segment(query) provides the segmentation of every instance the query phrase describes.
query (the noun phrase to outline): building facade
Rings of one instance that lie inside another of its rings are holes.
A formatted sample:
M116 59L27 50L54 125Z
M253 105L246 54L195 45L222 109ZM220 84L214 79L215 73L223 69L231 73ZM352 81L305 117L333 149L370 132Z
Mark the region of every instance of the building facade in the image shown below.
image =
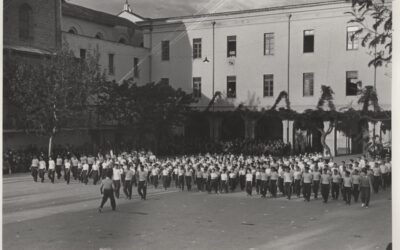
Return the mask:
M155 19L145 18L133 12L126 0L121 14L113 15L86 8L62 1L41 1L18 0L5 2L5 6L18 15L5 11L5 48L30 46L40 50L54 50L59 46L67 46L72 49L77 57L85 57L89 53L100 53L100 64L110 80L120 83L126 79L132 78L139 84L164 81L193 95L197 99L193 106L201 112L209 108L211 100L219 93L218 97L210 111L232 111L240 107L256 110L271 109L282 90L287 92L292 110L299 112L315 108L319 99L322 85L330 86L334 92L334 102L338 111L350 108L358 109L358 88L369 85L375 86L379 97L380 106L385 110L391 110L391 65L376 68L367 66L374 56L374 51L362 47L360 38L351 36L360 28L347 22L352 18L347 12L351 10L351 2L343 0L283 1L281 5L260 9ZM259 139L282 139L293 144L302 132L293 127L293 121L270 120L256 121L241 117L226 119L211 114L206 121L195 121L196 130L205 129L209 138L217 140L238 138ZM336 152L353 153L352 141L336 130L326 140ZM31 5L29 18L33 18L35 25L24 25L26 18L22 14L27 3ZM21 40L17 35L30 27L36 39ZM390 134L380 132L379 124L373 126L376 133L381 134L385 141L390 141ZM312 135L307 135L310 143L319 141ZM189 136L191 132L188 126L181 132ZM285 106L282 101L278 108ZM47 8L38 10L41 5Z

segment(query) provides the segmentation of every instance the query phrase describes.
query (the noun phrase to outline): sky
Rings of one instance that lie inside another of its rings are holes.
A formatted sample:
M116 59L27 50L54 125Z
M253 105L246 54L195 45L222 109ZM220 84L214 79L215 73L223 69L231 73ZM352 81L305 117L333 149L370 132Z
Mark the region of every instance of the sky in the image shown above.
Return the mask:
M207 13L240 10L277 6L281 5L285 2L290 4L299 3L303 3L319 1L325 1L323 0L128 0L131 7L134 12L144 17L155 18L178 16L190 15L194 14ZM125 0L66 0L68 2L109 13L113 14L117 14L122 11Z

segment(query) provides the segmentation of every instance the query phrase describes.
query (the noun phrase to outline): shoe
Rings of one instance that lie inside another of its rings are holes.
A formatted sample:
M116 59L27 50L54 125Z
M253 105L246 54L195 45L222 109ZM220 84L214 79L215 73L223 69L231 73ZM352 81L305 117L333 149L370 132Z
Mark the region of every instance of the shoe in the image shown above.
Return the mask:
M98 209L99 214L100 213L102 212L102 208L100 206Z
M365 208L368 208L368 206L365 206Z
M365 207L365 205L366 204L362 203L361 207Z

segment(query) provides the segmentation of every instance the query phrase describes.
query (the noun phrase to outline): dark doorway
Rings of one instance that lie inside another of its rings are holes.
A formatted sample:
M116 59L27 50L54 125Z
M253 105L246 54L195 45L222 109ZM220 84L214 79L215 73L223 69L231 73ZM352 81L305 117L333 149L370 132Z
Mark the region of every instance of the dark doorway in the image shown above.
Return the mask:
M222 122L222 131L221 136L222 140L229 140L242 139L244 138L245 130L245 126L243 118L238 114L234 113L233 113L224 118Z
M257 122L255 130L255 135L256 139L257 139L265 141L270 140L282 140L283 138L283 126L282 121L280 118L276 117L263 117Z

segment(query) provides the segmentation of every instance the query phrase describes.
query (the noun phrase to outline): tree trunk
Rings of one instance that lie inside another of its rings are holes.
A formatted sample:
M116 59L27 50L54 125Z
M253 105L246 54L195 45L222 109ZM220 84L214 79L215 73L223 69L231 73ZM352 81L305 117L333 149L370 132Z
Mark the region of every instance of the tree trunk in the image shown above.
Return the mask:
M333 129L333 125L331 121L329 124L329 127L327 131L324 131L324 129L318 129L318 130L321 134L321 143L323 147L324 151L323 153L325 153L325 151L329 154L331 161L333 158L332 153L330 148L326 143L326 137L331 133Z
M52 154L52 150L53 140L55 136L56 128L55 126L52 131L52 133L49 139L48 152L48 154L49 158L50 158Z

